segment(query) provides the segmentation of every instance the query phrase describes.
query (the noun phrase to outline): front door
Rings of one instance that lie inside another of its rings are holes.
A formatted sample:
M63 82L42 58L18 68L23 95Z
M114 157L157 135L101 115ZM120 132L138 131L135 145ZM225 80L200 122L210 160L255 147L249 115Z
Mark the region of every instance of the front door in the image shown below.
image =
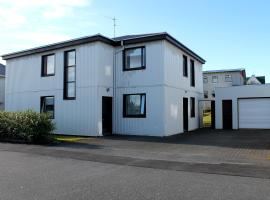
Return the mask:
M112 133L112 97L102 97L102 129L103 135L111 135Z
M183 98L183 127L184 131L188 131L188 98Z
M222 105L223 121L223 129L232 129L232 100L224 100L222 101Z

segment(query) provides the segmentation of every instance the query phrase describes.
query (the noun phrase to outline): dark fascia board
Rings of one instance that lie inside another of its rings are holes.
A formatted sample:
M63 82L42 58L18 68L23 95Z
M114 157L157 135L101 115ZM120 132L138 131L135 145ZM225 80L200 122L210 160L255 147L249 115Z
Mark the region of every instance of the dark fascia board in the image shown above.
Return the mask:
M31 49L21 51L8 54L2 55L3 60L6 60L24 56L40 53L41 53L54 50L64 48L73 46L87 43L99 41L114 46L116 45L114 41L106 37L99 34L91 36L85 37L84 37L72 40L56 43L49 45L39 47Z
M191 50L177 40L167 33L162 33L158 35L153 35L140 37L132 39L125 40L124 39L123 44L126 45L137 43L149 42L153 41L162 40L166 40L186 53L190 56L192 57L196 60L203 64L205 64L206 61Z
M73 46L92 42L99 41L103 42L112 46L119 46L121 45L121 41L117 40L117 41L106 37L100 34L95 35L72 40L62 42L30 49L13 53L2 55L3 60L6 60L19 57L50 51L54 50ZM164 32L165 33L156 34L129 39L125 40L123 40L123 44L126 45L139 43L155 41L160 40L166 40L183 51L190 56L196 60L203 64L205 64L206 61L191 50L174 38L170 35L168 33Z

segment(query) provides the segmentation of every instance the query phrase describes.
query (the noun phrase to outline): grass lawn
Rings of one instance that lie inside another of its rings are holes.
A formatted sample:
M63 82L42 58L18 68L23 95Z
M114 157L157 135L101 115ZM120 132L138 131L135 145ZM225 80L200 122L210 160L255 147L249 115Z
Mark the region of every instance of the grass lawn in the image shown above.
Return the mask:
M56 140L62 142L60 141L65 142L77 142L85 138L77 136L69 136L59 135L55 135L54 137Z
M203 121L204 126L211 126L211 112L206 112L205 114L204 112Z

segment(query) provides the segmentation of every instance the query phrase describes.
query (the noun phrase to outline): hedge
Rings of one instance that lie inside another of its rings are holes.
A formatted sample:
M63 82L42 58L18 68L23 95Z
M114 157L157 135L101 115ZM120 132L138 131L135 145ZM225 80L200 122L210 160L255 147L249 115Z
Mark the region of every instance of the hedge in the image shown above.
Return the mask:
M0 112L0 140L17 140L29 143L46 143L50 142L52 138L51 135L55 128L54 124L47 114L43 113L38 113L31 110L19 112Z

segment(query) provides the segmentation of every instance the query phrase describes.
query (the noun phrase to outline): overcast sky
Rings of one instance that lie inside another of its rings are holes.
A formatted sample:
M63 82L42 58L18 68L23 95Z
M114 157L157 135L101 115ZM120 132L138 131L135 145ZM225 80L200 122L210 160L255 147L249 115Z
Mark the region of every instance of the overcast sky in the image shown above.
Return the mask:
M3 54L47 44L88 35L99 33L109 37L113 37L113 29L111 17L115 16L118 19L116 32L117 36L127 34L133 34L166 31L197 53L207 61L203 70L218 69L238 68L242 67L246 68L248 74L265 75L268 83L270 80L270 65L268 60L270 52L270 1L266 0L166 0L138 0L134 1L122 0L6 0L0 0L0 54ZM5 63L1 59L0 62Z

